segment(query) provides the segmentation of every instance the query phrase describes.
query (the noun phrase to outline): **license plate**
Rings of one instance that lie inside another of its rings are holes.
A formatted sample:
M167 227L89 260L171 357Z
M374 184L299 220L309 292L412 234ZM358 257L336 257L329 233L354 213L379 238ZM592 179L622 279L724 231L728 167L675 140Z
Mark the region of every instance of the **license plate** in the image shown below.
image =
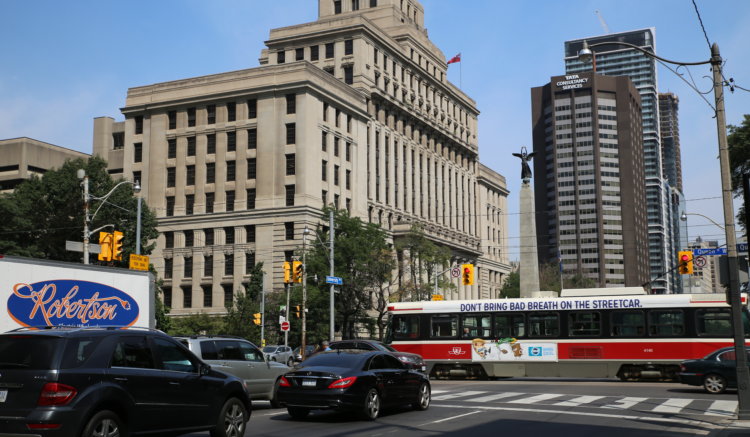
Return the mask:
M316 380L310 379L306 379L302 381L302 386L311 387L315 387L316 385Z
M5 402L6 400L8 391L6 390L0 390L0 402Z

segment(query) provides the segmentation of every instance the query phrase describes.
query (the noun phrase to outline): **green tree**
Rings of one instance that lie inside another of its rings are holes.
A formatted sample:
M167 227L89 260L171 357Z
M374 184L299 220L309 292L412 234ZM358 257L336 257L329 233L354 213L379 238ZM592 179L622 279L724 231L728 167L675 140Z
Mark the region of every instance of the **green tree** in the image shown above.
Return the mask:
M260 312L261 294L263 291L263 262L256 264L249 273L249 280L245 285L244 292L235 294L233 301L227 308L223 333L242 337L250 340L259 345L261 344L260 327L256 325L252 322L254 313Z
M415 301L424 300L429 300L434 288L434 276L436 272L440 273L446 269L450 260L451 253L449 248L436 244L427 238L421 225L413 224L410 230L406 235L395 242L395 246L400 263L399 274L399 300L404 300L410 298ZM450 282L443 279L441 274L439 287L449 287Z
M739 197L743 196L743 175L750 173L750 115L746 114L741 125L737 126L730 125L728 128L729 133L727 138L728 144L730 162L730 166L732 170L732 182L735 192L735 196ZM748 229L745 212L747 206L743 204L737 215L737 220L742 226L746 233Z
M511 271L505 279L501 288L500 293L500 298L516 298L520 297L520 278L519 269L514 269L516 270Z

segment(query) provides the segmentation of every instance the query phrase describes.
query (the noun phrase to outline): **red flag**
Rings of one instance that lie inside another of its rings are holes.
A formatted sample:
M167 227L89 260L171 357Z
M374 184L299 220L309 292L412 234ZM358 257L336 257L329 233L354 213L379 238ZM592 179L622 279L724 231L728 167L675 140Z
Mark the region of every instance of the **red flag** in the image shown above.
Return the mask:
M447 64L456 63L461 61L461 52L453 57L448 61L447 60Z

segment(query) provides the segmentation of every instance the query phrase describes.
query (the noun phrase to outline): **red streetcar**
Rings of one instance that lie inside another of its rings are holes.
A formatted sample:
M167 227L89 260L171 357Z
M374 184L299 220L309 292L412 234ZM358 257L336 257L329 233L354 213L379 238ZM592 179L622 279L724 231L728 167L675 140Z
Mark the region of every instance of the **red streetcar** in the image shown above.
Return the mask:
M658 379L675 380L681 361L703 357L720 347L733 346L731 312L723 294L648 295L641 288L563 290L563 297L409 302L393 303L389 305L390 318L387 339L397 350L419 354L425 359L429 375L436 378L458 376L482 378L486 377L541 376L616 378L624 380ZM745 337L750 331L748 320L747 297L744 293L741 299Z

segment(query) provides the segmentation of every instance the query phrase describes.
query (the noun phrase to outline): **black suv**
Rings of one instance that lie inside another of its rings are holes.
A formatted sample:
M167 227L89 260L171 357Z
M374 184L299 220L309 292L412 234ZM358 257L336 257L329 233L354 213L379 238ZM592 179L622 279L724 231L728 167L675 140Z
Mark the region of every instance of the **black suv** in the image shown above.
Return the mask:
M209 430L212 437L242 437L252 405L243 381L231 375L213 370L177 341L160 331L143 328L53 328L40 329L23 328L0 334L0 436L79 437L126 437L132 434L166 435Z

